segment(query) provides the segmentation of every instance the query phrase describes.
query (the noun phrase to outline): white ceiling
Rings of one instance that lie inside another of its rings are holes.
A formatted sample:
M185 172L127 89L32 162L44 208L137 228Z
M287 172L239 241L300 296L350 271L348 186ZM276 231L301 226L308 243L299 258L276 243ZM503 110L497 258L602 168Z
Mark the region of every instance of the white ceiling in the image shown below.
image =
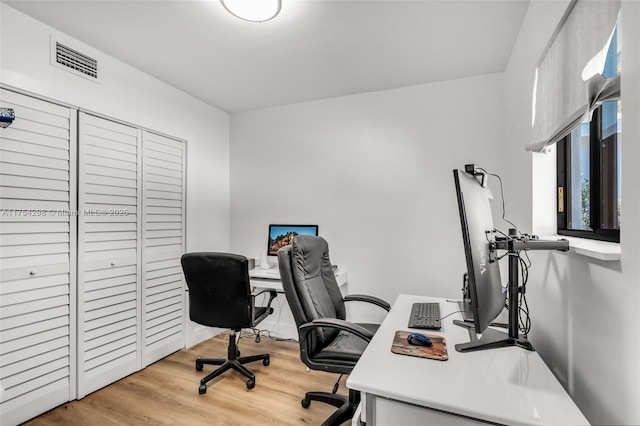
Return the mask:
M77 1L4 1L9 5L109 55L133 66L207 103L230 113L265 107L401 87L503 71L506 65L530 0L415 0L411 1L349 0L283 0L282 13L272 21L257 24L238 20L225 11L218 0L202 1L185 0Z

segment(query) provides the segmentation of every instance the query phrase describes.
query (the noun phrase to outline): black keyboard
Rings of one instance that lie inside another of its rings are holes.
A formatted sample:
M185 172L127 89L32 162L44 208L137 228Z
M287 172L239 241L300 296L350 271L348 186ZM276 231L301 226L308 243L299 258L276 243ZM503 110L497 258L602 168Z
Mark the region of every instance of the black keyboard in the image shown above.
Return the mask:
M409 328L430 329L437 330L441 328L441 320L439 303L435 302L436 303L415 303L413 304L408 326Z

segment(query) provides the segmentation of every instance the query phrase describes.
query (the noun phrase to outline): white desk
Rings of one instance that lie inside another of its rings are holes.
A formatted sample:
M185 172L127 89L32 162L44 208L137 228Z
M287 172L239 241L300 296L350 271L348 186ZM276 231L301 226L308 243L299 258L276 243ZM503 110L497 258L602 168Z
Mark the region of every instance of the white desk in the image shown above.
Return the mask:
M273 302L274 313L266 318L259 326L260 329L269 331L272 336L276 337L292 339L298 339L298 332L293 315L287 303L282 284L277 268L273 268L265 270L256 268L249 271L251 289L260 288L273 288L278 292L278 296ZM339 285L344 294L347 281L347 271L343 268L339 268L336 273L336 278Z
M418 425L435 424L442 425L481 424L485 421L509 425L580 425L589 423L538 354L515 347L464 353L456 352L454 344L469 341L468 331L453 324L453 319L461 319L459 312L442 320L443 327L441 331L411 329L407 327L411 307L413 302L439 302L442 318L458 309L457 305L440 298L400 295L348 379L347 386L362 392L362 401L359 412L362 420L367 426L390 425ZM397 329L445 336L449 358L446 362L391 353L391 345Z
M274 266L274 268L265 269L255 268L249 271L250 283L252 287L263 288L272 288L280 293L284 292L278 268ZM335 274L337 282L340 287L344 286L347 282L347 271L340 267Z

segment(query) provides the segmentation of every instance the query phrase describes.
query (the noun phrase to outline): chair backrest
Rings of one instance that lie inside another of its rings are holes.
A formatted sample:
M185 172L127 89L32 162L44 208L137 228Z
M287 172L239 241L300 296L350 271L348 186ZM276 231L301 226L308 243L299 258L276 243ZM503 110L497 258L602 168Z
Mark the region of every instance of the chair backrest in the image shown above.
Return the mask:
M278 259L281 277L286 297L298 327L303 324L317 318L329 318L346 319L346 313L343 298L330 263L328 244L322 237L306 236L301 235L294 237L291 245L281 248L278 254ZM307 349L312 353L334 339L338 332L336 329L324 328L317 331L313 342L307 342Z
M202 252L184 254L181 259L182 266L189 292L189 309L190 319L196 323L208 326L233 329L235 330L250 326L251 322L250 287L248 271L248 261L246 257L240 255L225 253Z

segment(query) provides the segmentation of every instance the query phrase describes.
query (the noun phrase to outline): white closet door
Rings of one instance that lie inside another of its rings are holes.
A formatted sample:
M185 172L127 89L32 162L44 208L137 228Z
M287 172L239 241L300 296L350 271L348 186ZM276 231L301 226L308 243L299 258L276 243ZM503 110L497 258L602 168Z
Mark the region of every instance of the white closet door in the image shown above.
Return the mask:
M140 263L140 179L139 130L131 127L81 112L79 119L79 184L78 261L78 398L82 397L136 371L141 368L139 324L141 320Z
M148 365L185 346L184 288L180 257L184 253L185 241L185 193L184 189L185 163L185 143L148 132L143 132L143 215L143 305L143 365Z
M10 127L0 130L0 424L8 425L20 423L75 398L75 309L76 277L75 270L76 240L75 165L76 115L74 110L0 88L0 106L14 108L16 119Z

